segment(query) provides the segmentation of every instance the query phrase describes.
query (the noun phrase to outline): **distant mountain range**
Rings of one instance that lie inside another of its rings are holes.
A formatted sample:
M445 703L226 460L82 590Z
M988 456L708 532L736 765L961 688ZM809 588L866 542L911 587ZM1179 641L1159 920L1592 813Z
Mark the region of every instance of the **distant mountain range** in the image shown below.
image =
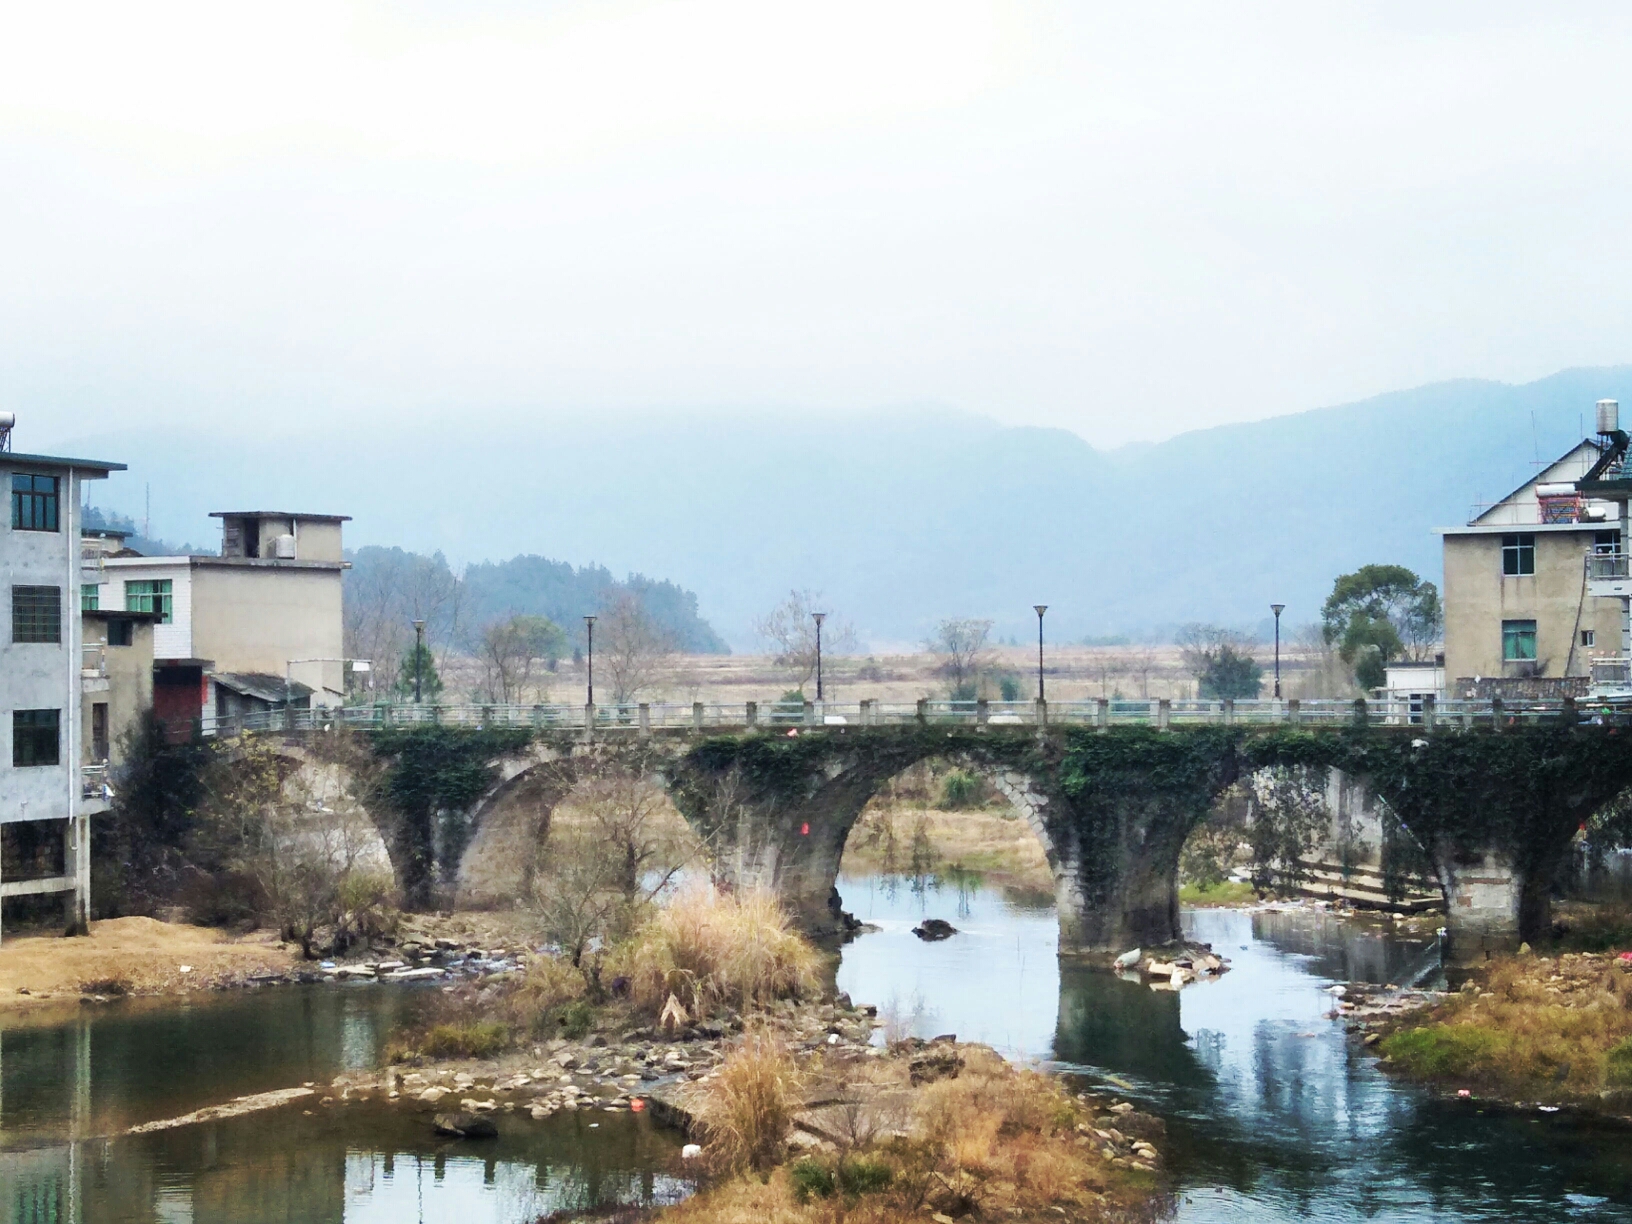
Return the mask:
M1432 528L1465 522L1475 502L1493 502L1592 428L1593 402L1611 396L1632 407L1632 366L1571 370L1522 386L1466 379L1105 452L1064 430L1005 427L979 416L933 408L849 418L783 412L640 421L614 418L487 424L476 414L436 436L355 437L341 420L322 436L259 436L252 442L138 430L72 439L60 448L130 464L97 500L131 513L151 482L156 534L207 535L206 512L245 506L348 513L347 546L379 544L447 554L456 564L531 554L658 577L697 593L700 613L735 647L753 646L753 619L793 588L814 589L872 645L915 642L942 616L991 616L999 635L1034 636L1033 603L1048 603L1048 632L1055 641L1115 633L1144 637L1196 620L1262 631L1271 601L1286 603L1288 624L1313 621L1335 575L1370 561L1401 562L1438 581L1441 549Z

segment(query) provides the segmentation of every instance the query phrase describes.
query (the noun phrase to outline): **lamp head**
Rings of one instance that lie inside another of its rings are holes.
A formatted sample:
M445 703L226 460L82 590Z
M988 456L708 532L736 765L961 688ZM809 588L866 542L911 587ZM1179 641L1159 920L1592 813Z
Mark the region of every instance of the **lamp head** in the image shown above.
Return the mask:
M827 615L825 612L813 612L812 615L818 627L823 623Z
M586 624L592 624L597 619L595 615L585 615L583 618Z
M1034 605L1034 609L1040 620L1042 618L1047 609L1048 605L1037 604L1039 605Z
M1270 605L1273 613L1278 620L1286 605L1279 603L1275 603Z
M419 619L421 620L414 620L413 624L417 632L422 632L426 624L425 620Z

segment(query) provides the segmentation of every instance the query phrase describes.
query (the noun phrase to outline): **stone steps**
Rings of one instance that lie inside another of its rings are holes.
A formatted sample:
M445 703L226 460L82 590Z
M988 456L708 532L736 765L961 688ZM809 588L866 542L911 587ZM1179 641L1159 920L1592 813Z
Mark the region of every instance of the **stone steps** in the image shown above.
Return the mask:
M1415 914L1444 908L1443 897L1437 892L1409 891L1399 900L1390 899L1381 871L1375 868L1360 866L1351 868L1346 875L1342 865L1316 860L1305 860L1306 875L1298 890L1304 896L1343 902L1362 908L1375 909L1404 914Z

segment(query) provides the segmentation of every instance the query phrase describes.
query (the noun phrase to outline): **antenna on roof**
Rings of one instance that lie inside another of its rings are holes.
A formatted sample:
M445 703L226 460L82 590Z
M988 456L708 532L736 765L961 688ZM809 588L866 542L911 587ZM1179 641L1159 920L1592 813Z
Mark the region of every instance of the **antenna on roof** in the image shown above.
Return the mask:
M15 414L11 412L0 412L0 452L8 452L12 450L12 441L11 437L15 424Z

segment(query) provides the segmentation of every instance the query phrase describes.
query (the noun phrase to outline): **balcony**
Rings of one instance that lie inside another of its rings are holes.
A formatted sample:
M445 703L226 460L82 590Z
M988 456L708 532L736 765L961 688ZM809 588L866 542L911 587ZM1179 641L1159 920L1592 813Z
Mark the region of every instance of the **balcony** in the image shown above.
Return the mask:
M1629 554L1623 551L1613 552L1592 552L1587 554L1586 562L1589 593L1595 597L1632 598L1632 574L1629 570Z
M100 547L82 547L80 553L80 580L82 584L101 584L105 579L105 568L104 563L107 553Z
M1589 667L1591 696L1601 698L1632 697L1632 660L1624 656L1605 656L1590 660Z
M109 765L106 761L81 767L81 789L82 809L89 814L99 810L104 810L111 804L113 793L109 781Z

